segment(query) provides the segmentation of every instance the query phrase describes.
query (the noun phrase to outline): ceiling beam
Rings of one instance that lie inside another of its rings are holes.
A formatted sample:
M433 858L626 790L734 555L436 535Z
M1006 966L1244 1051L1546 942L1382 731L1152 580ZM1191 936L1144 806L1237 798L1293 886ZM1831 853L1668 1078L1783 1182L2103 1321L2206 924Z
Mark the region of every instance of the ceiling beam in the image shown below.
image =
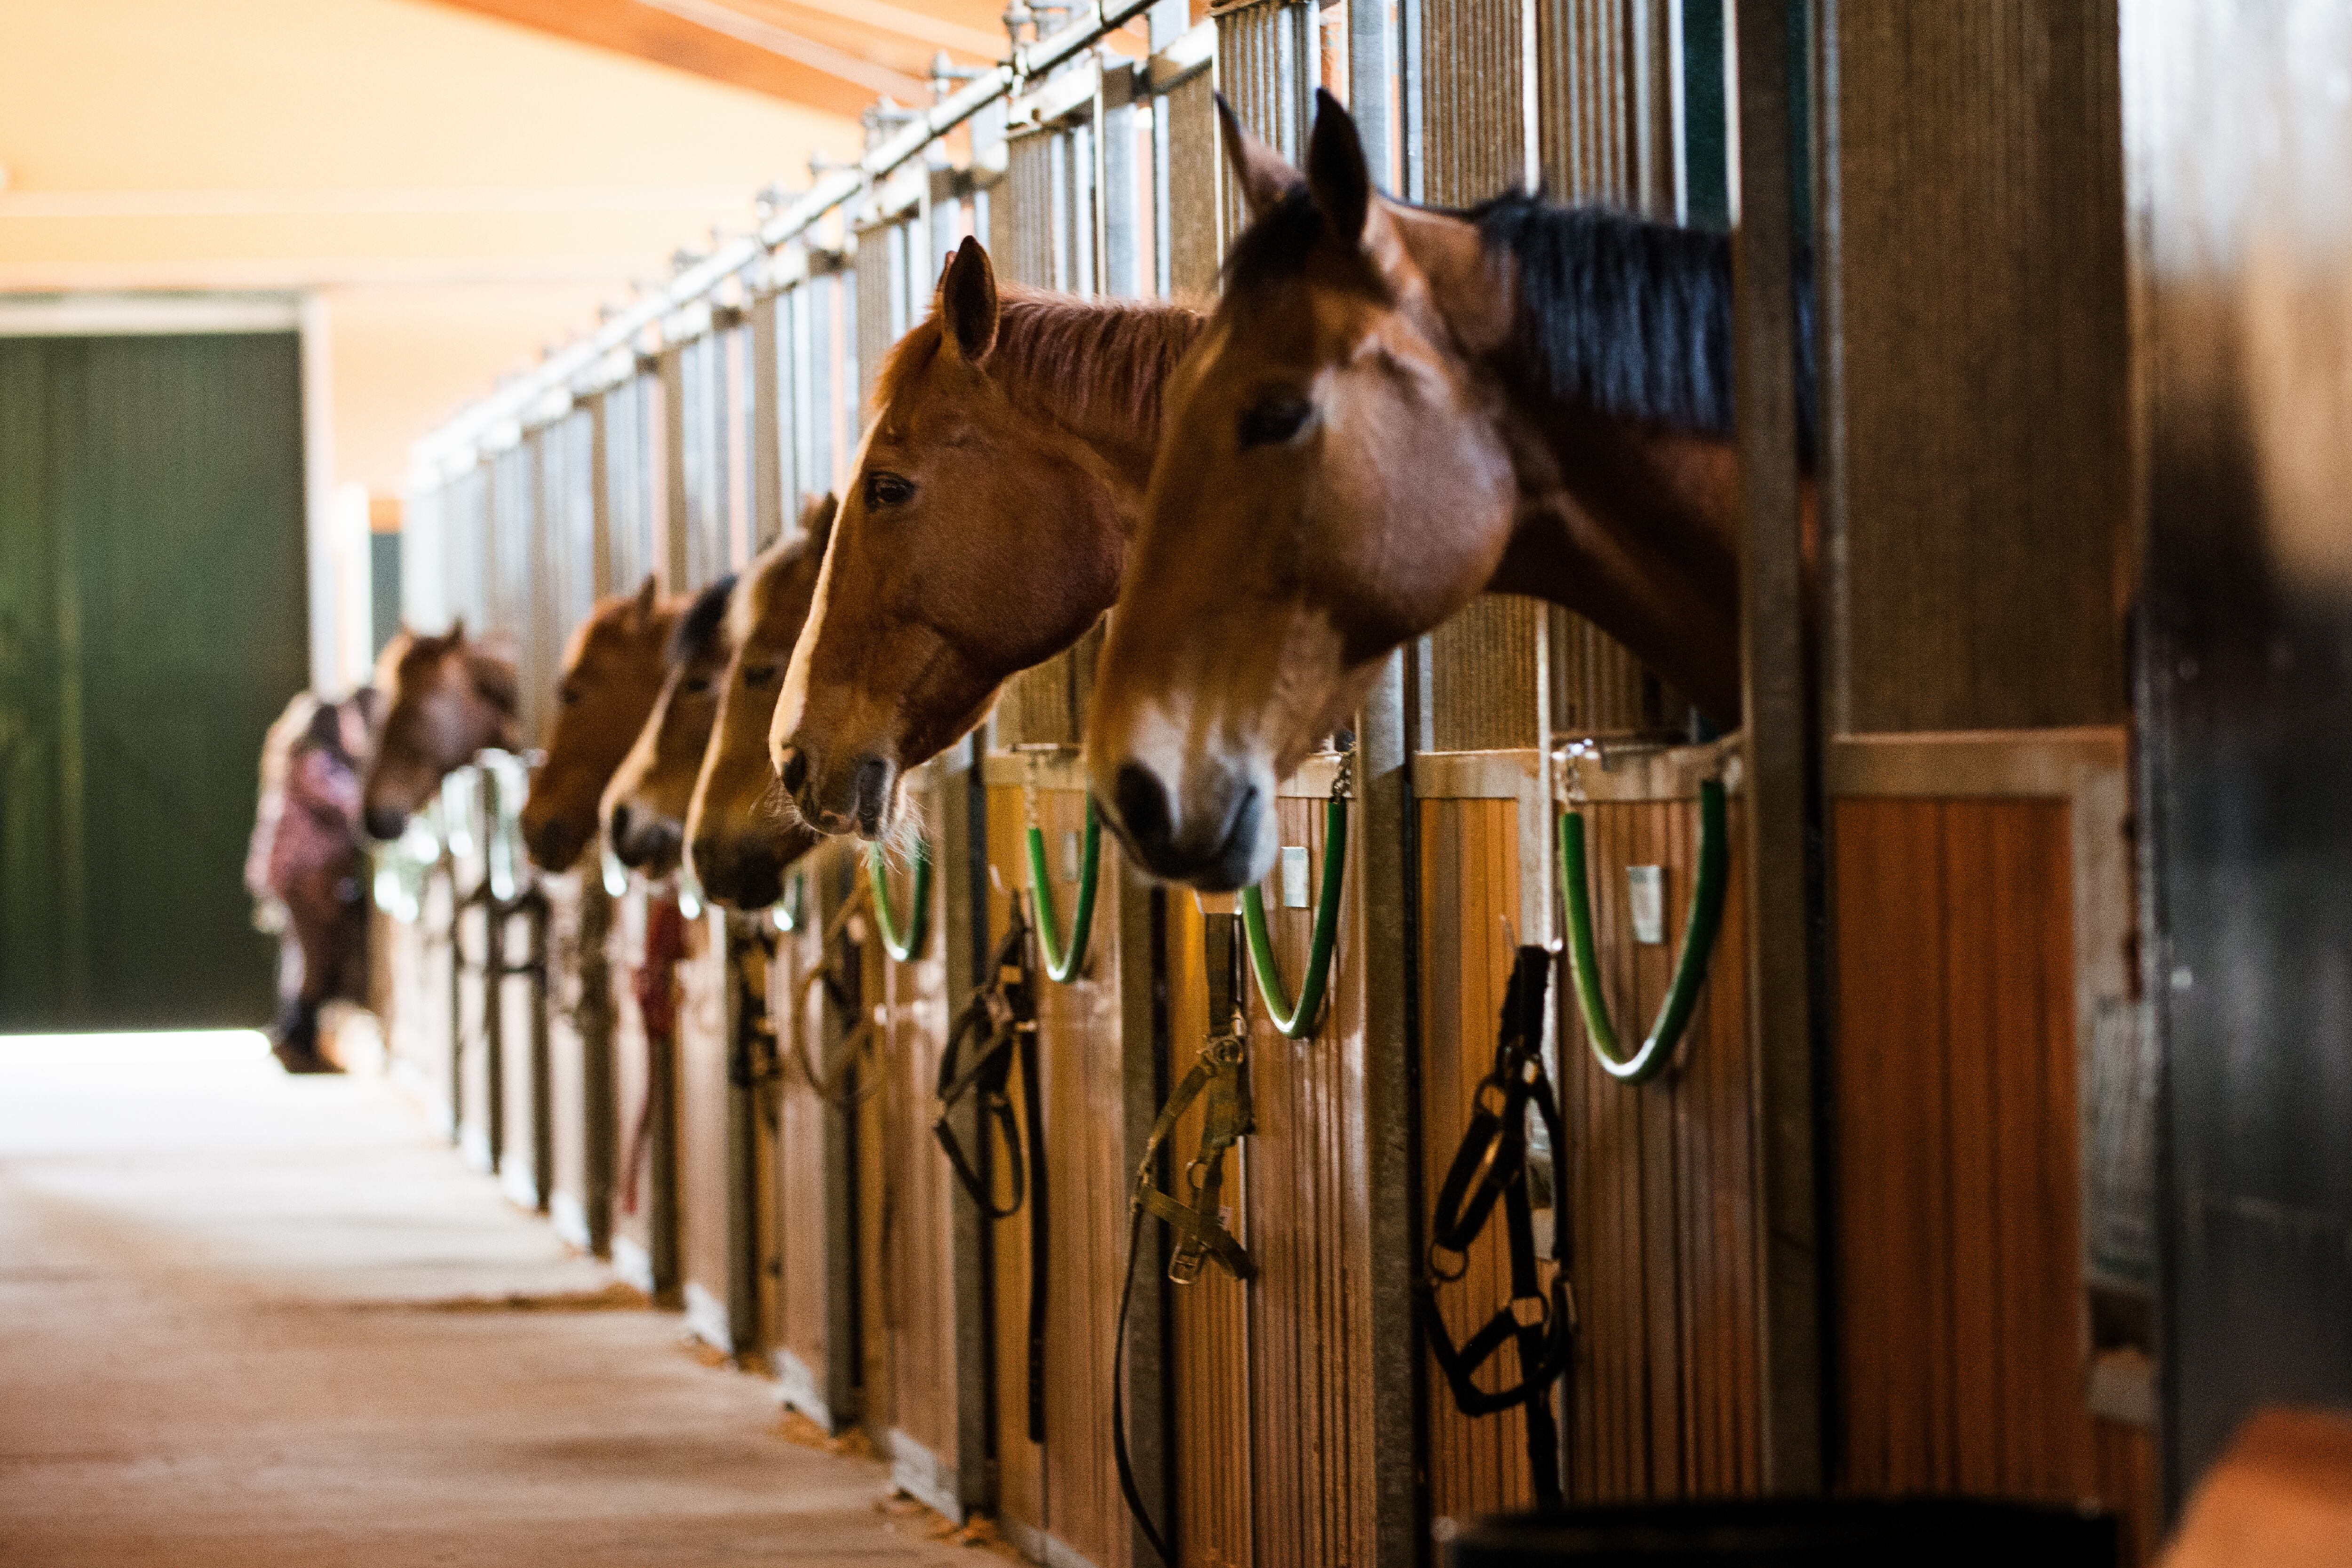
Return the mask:
M713 0L439 0L439 3L853 119L886 91L904 101L919 101L927 84L845 50L802 36L772 23L731 12Z

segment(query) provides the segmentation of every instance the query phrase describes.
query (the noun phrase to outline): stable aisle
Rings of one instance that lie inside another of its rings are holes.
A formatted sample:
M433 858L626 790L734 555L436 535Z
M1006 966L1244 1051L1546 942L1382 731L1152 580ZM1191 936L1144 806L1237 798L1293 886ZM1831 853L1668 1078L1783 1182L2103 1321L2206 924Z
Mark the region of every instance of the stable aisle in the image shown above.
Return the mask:
M250 1036L0 1042L0 1563L12 1565L546 1564L688 1568L707 1563L988 1564L996 1553L934 1542L938 1517L888 1499L884 1467L787 1440L764 1381L701 1364L682 1344L677 1317L610 1304L608 1271L573 1255L457 1161L381 1079L286 1079Z

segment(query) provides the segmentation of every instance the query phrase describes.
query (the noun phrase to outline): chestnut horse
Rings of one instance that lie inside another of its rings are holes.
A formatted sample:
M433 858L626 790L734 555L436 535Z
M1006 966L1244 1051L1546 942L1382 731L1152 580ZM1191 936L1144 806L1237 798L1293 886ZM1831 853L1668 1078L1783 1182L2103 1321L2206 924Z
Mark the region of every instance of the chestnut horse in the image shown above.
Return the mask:
M379 656L375 684L385 695L386 710L362 787L362 819L368 833L381 841L398 837L408 817L431 797L446 776L488 748L513 749L517 742L517 675L512 651L499 639L468 639L461 620L444 634L423 634L401 627Z
M1218 891L1254 884L1275 860L1275 788L1325 734L1346 724L1385 656L1489 591L1533 595L1586 615L1726 723L1738 719L1737 468L1732 436L1730 251L1723 237L1508 195L1464 214L1414 209L1376 195L1351 120L1325 94L1313 129L1305 181L1223 110L1227 151L1254 220L1227 259L1223 295L1202 344L1179 374L1131 570L1097 669L1086 749L1097 807L1152 873ZM1810 286L1800 281L1799 343L1809 344ZM1810 404L1810 363L1799 363L1800 405Z
M676 625L665 652L667 669L652 710L604 792L599 818L614 853L624 865L658 878L676 869L680 859L687 810L717 713L719 680L729 660L728 610L737 579L732 574L701 589Z
M666 673L665 652L688 603L682 596L662 601L650 574L636 593L601 600L567 640L557 692L558 703L541 762L531 779L520 823L530 858L544 870L562 873L572 866L596 829L602 793L641 731L657 700Z
M721 679L717 714L686 817L687 858L707 898L743 909L763 908L782 898L783 870L821 838L802 823L778 792L769 759L768 738L782 676L805 622L838 505L830 494L806 502L797 537L772 545L747 567L729 610L731 657Z
M1004 679L1077 642L1116 597L1159 437L1162 387L1204 324L1197 313L1164 303L1073 298L999 287L984 248L967 238L943 271L931 315L894 346L878 374L875 417L859 451L804 633L793 653L771 732L774 770L807 822L824 831L882 837L897 822L903 773L943 750L982 721Z

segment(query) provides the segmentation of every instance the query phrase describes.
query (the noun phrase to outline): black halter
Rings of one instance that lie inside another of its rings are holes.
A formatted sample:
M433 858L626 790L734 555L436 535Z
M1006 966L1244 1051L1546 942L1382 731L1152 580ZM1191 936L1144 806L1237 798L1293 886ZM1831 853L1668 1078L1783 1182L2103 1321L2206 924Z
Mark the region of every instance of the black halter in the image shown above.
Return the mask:
M1540 946L1521 946L1517 952L1499 1022L1494 1067L1476 1089L1476 1108L1437 1195L1425 1274L1416 1291L1429 1345L1463 1415L1475 1417L1524 1405L1528 1457L1538 1505L1557 1508L1562 1501L1558 1434L1549 1394L1567 1371L1575 1331L1564 1191L1552 1192L1554 1272L1549 1293L1539 1280L1533 1223L1535 1171L1528 1160L1528 1112L1531 1107L1544 1124L1557 1171L1566 1152L1556 1097L1540 1052L1551 954ZM1483 1232L1499 1199L1504 1208L1512 1298L1461 1346L1453 1342L1437 1303L1437 1287L1461 1278L1466 1253ZM1474 1380L1507 1342L1517 1347L1519 1381L1490 1393Z
M1045 1154L1034 986L1029 958L1029 931L1016 900L1010 926L992 961L991 979L977 989L960 1012L940 1058L937 1084L940 1110L932 1131L959 1179L984 1215L992 1220L1010 1218L1026 1204L1029 1210L1029 1267L1027 1321L1027 1428L1033 1444L1045 1441L1045 1312L1048 1253ZM992 1131L1005 1155L1012 1193L1007 1203L997 1204L988 1168L985 1142L977 1160L964 1147L950 1121L955 1106L977 1095L982 1140ZM1017 1121L1006 1088L1017 1058L1022 1078L1022 1112ZM978 1050L966 1065L962 1053L967 1040L977 1042ZM1028 1129L1024 1163L1023 1124Z

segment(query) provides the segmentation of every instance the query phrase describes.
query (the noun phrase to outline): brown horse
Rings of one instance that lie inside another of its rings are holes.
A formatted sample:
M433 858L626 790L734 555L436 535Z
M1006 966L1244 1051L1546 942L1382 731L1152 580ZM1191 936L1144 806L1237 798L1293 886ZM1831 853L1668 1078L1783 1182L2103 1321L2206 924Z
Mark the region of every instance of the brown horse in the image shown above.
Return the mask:
M1162 386L1203 325L1197 313L1160 303L1074 298L999 288L984 249L968 238L944 269L931 315L896 344L879 373L875 410L775 713L772 737L773 767L807 822L825 831L880 837L894 825L904 772L942 751L982 720L1004 679L1078 641L1116 597L1158 439Z
M783 670L805 622L838 505L828 494L804 505L798 536L769 547L746 570L729 611L731 658L722 678L716 719L686 817L688 860L707 898L744 909L762 908L782 898L783 871L821 837L804 826L778 794L768 752L769 732Z
M683 596L663 601L650 574L636 593L604 598L572 634L563 656L556 710L541 763L533 773L520 823L531 860L551 873L568 870L595 830L602 793L638 736L657 700L666 674L666 651L688 602Z
M517 677L513 654L501 639L468 639L461 620L444 634L420 634L403 626L378 658L376 682L387 703L376 749L362 785L363 823L370 835L383 841L399 837L407 818L436 791L445 777L486 748L513 749L517 742Z
M609 843L623 864L658 878L677 868L680 859L686 814L718 710L720 679L729 661L728 610L737 579L731 574L702 588L677 623L666 650L667 671L652 710L603 795L599 815Z
M1532 595L1587 615L1727 723L1738 718L1737 469L1732 437L1729 243L1724 237L1510 195L1465 214L1416 210L1376 195L1351 121L1327 94L1313 128L1306 181L1224 114L1226 146L1254 219L1227 260L1223 295L1202 343L1178 375L1137 552L1097 671L1086 750L1096 801L1143 865L1159 875L1223 890L1255 882L1273 863L1275 786L1326 733L1347 723L1381 661L1486 591Z

